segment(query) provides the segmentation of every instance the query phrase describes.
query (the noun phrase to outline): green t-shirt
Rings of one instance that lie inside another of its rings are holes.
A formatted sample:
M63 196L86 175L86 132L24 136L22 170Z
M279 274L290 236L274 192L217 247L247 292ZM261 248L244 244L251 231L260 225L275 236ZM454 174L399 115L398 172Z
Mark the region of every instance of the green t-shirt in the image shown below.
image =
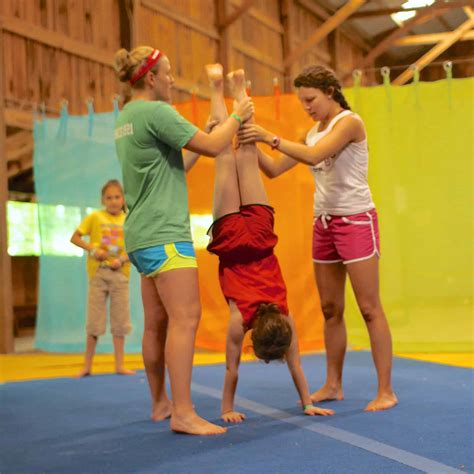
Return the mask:
M116 149L122 172L125 195L128 211L124 226L125 245L127 253L153 246L182 241L191 241L187 189L181 150L199 129L185 119L167 103L159 101L136 100L126 104L116 120L115 137Z

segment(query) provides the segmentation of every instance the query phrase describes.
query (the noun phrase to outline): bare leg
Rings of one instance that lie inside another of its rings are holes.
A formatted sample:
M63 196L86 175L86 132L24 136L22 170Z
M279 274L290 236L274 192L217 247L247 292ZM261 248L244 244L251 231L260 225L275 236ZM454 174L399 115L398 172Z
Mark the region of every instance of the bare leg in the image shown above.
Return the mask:
M174 431L198 435L209 435L225 433L226 429L208 422L196 414L191 399L191 380L195 338L201 312L197 270L192 268L185 268L167 271L159 274L153 279L164 307L168 316L168 324L165 351L165 358L170 378L172 397L172 410L170 427Z
M115 336L114 334L113 339L115 359L115 369L117 374L124 375L134 375L135 371L125 368L124 363L124 350L125 338L122 336Z
M213 213L214 221L225 215L239 211L240 205L240 199L234 153L230 145L215 158L215 171L214 194ZM221 121L225 120L228 115L223 93L224 88L222 66L219 64L207 65L206 69L211 87L211 117Z
M93 359L95 352L96 347L98 338L95 336L87 335L86 344L86 350L84 356L84 367L79 373L76 377L80 378L91 375L92 371Z
M313 402L319 402L325 400L342 400L344 397L342 386L342 378L343 366L347 342L346 329L343 317L344 307L344 291L346 275L346 267L341 263L324 264L316 263L314 265L317 286L320 295L322 311L325 319L324 326L324 333L326 352L326 362L327 368L326 381L323 387L310 395Z
M255 204L269 204L268 199L258 166L258 155L255 143L249 145L241 145L236 151L236 158L240 195L242 205ZM239 101L247 96L245 85L245 72L241 69L227 74L235 100ZM252 117L249 121L253 121Z
M149 386L152 403L151 419L156 422L170 417L172 406L166 391L165 347L167 331L168 317L153 280L142 276L141 279L141 290L144 309L144 330L142 342L142 353Z
M205 66L211 90L211 117L222 122L228 117L228 113L224 99L224 87L223 68L221 64L210 64Z
M371 343L372 355L378 376L378 392L376 398L367 405L364 411L376 411L388 409L396 405L398 401L392 387L391 379L392 359L392 343L390 331L379 296L379 284L378 257L374 256L370 259L364 261L348 264L347 268L356 299L368 329Z

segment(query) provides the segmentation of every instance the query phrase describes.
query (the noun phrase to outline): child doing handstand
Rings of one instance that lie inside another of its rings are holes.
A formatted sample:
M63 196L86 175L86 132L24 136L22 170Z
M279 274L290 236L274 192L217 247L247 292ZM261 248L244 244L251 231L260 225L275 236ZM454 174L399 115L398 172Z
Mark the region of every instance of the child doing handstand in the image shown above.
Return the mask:
M226 346L226 369L222 405L222 419L227 422L242 422L246 415L234 410L234 399L238 378L238 370L245 333L250 330L255 355L266 362L285 359L297 390L305 415L333 415L333 410L319 408L312 405L308 385L301 364L294 322L289 314L286 296L286 288L274 250L278 238L273 231L274 217L259 173L257 149L254 145L239 146L235 154L230 146L215 158L214 222L211 228L212 239L208 247L209 251L219 256L219 278L221 287L230 309L230 318ZM207 70L211 85L211 116L221 121L225 120L227 112L223 96L223 84L222 65L209 65ZM246 94L244 71L239 70L228 75L236 100L240 100Z

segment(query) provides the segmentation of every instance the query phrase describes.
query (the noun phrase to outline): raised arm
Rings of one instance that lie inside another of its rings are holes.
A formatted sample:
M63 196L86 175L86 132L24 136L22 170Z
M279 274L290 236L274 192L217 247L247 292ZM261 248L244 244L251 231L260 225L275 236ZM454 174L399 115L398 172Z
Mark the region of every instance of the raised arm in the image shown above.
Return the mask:
M196 153L214 157L218 155L223 149L231 143L233 137L241 126L241 122L245 122L254 112L254 107L250 98L246 98L234 105L234 112L218 127L213 130L209 134L199 130L184 147L186 149Z
M262 171L266 176L270 178L274 178L279 176L290 169L297 165L299 162L285 155L281 155L279 158L274 158L264 153L261 149L257 148L258 152L258 156L259 166Z
M200 157L201 155L198 153L187 150L183 154L183 159L184 169L186 173L193 167ZM206 133L210 133L213 129L220 122L209 117L205 126L204 131Z
M295 327L293 319L289 315L289 322L292 329L292 341L286 353L286 359L289 370L300 398L304 413L310 416L317 415L328 416L334 414L334 410L323 409L313 406L306 377L301 366L301 359L298 346L298 341Z
M242 346L244 338L245 332L242 322L242 317L234 302L231 301L229 306L231 314L226 343L226 369L223 392L221 415L223 421L236 423L241 422L245 419L245 415L234 410L234 401L238 380L238 371L240 363Z
M244 124L238 134L239 142L246 143L260 142L275 146L279 151L297 161L309 165L315 165L336 154L352 142L360 142L365 139L365 130L362 121L352 116L347 116L338 121L333 129L314 146L309 146L281 138L277 144L273 142L275 135L260 126L253 124Z

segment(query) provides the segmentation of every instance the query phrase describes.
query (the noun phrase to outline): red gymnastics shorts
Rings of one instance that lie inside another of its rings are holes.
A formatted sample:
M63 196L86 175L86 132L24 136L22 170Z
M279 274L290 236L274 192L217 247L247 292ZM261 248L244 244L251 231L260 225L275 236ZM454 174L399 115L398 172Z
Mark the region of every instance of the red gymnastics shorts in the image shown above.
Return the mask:
M348 216L336 216L325 214L320 215L315 219L313 229L313 261L319 263L331 263L342 262L345 264L361 261L368 259L375 255L380 256L380 247L378 221L376 209L369 210L371 211Z
M241 207L240 212L226 215L215 221L210 230L213 238L207 248L210 252L219 256L219 279L222 291L227 300L234 300L242 315L245 327L249 328L259 305L263 303L274 303L278 305L282 313L288 314L288 307L286 297L286 288L277 259L273 250L278 240L273 230L274 220L273 208L265 205L249 205Z

